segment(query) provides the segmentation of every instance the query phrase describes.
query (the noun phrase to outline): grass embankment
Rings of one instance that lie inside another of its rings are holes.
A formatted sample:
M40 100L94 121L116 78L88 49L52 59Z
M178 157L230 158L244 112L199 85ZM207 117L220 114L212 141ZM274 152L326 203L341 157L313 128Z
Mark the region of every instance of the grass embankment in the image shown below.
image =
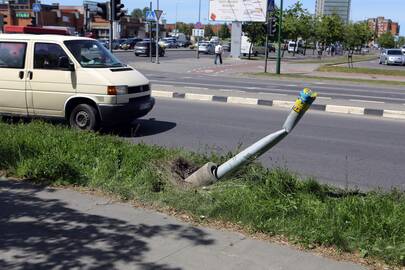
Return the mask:
M61 126L55 126L40 122L12 125L0 122L0 169L7 170L8 174L48 184L76 185L98 189L118 196L125 200L132 199L145 203L171 207L187 212L197 218L202 215L209 219L235 223L252 232L260 232L270 235L283 235L295 243L299 243L309 247L320 245L381 259L392 265L405 265L405 194L396 191L390 193L374 192L363 194L342 191L320 184L313 180L303 180L283 170L268 170L257 164L252 164L235 173L226 181L220 182L208 189L188 190L175 187L170 180L173 176L171 169L173 161L181 157L200 165L210 159L219 162L225 158L216 156L207 157L175 150L141 144L134 145L114 137L74 131Z
M400 76L405 77L405 70L397 70L385 69L367 68L357 67L351 68L339 66L330 66L326 65L328 66L323 66L318 69L318 71L325 72L332 72L353 73L357 73L373 75L381 75L396 76Z

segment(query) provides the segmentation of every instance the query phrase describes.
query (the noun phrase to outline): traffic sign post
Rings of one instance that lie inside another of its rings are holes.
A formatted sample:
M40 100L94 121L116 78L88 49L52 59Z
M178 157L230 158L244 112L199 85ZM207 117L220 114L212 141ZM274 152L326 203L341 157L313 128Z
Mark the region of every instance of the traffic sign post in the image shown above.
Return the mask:
M36 1L37 2L33 4L32 9L35 14L35 23L37 27L39 24L39 12L41 12L41 4Z
M196 37L204 37L205 33L205 30L203 29L193 29L192 31L192 35Z
M155 11L147 11L146 14L146 21L152 22L156 21L156 16Z
M160 18L163 12L163 11L158 9L154 11L156 18L156 64L159 64L159 43L158 45L159 39L159 24Z

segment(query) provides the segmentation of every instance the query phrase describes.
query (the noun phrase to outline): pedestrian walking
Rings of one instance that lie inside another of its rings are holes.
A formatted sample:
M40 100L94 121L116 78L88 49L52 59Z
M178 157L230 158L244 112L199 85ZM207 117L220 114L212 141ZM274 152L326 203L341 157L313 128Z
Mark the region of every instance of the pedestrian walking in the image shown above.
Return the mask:
M219 44L215 46L215 66L217 63L218 58L220 61L221 66L223 64L222 57L223 52L223 48L221 44Z

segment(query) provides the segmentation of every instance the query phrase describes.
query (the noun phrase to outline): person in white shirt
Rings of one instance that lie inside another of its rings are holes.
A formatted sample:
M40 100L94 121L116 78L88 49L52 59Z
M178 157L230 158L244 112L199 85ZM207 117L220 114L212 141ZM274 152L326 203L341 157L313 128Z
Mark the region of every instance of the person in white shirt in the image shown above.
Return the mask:
M218 58L220 61L221 66L223 63L222 58L223 48L221 44L219 44L215 46L215 66L217 63Z

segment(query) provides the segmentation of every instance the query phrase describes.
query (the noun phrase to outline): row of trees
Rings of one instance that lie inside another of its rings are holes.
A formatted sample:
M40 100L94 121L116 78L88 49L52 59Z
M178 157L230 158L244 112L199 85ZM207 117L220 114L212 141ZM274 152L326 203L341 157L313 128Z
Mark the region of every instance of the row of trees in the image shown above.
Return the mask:
M373 39L373 33L369 28L366 22L349 23L345 24L341 18L337 15L316 17L309 13L307 9L303 9L302 3L298 2L284 11L282 29L282 40L294 40L297 45L298 39L302 39L305 45L312 44L312 48L315 49L315 44L318 44L322 50L334 44L342 44L345 49L352 51L361 47L369 42ZM263 23L244 23L243 30L248 36L252 43L263 44L266 34L266 25ZM276 10L272 15L279 14ZM274 42L278 33L272 39ZM304 54L306 49L305 47Z

